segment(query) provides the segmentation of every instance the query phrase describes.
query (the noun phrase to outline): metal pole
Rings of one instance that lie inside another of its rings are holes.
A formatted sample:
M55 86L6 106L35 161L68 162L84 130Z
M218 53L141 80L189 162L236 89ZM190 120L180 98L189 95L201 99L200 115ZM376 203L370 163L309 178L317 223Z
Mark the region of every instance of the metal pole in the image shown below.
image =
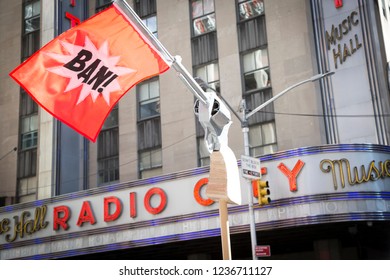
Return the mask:
M259 111L282 96L289 91L299 86L308 82L313 82L317 80L325 77L334 74L334 72L328 72L324 74L318 74L306 80L304 80L293 85L287 88L267 101L260 105L245 116L245 120L246 120L257 112Z
M209 96L200 86L181 63L181 57L177 56L173 57L155 36L150 31L125 0L115 0L113 4L120 6L133 23L135 23L137 28L141 30L140 34L145 36L145 37L164 57L169 62L170 62L179 75L182 80L187 86L195 97L205 104L209 106ZM273 102L292 89L308 82L312 82L330 75L334 74L334 72L328 72L328 73L316 75L308 79L291 86L280 93L259 106L247 114L245 108L243 111L243 118L239 118L242 125L242 129L244 137L245 156L250 156L249 143L249 129L247 119L269 104ZM251 188L249 188L248 195L248 201L250 221L250 227L253 259L258 259L255 255L255 247L257 243L256 239L255 218L254 220L253 202ZM245 181L250 183L250 181L246 179ZM226 104L228 103L224 100L223 100ZM230 105L229 108L231 110Z
M254 213L252 192L251 181L247 179L245 179L245 183L248 195L248 208L250 231L251 242L252 256L253 260L257 260L258 258L256 256L255 252L255 248L257 244L257 240L255 222L255 217ZM247 120L245 117L245 108L243 111L244 122L243 120L242 124L242 128L244 143L244 155L249 156L250 156L249 141L249 129Z
M250 113L246 114L247 109L246 107L245 100L243 100L242 108L243 114L242 123L241 121L244 140L244 152L246 156L250 156L249 141L249 133L248 118L249 118L262 109L282 96L289 91L299 86L308 82L313 82L317 80L325 77L334 74L334 72L328 72L324 74L318 74L306 80L297 83L289 87L257 107L253 110ZM251 184L248 189L248 209L250 221L250 226L251 242L253 261L258 259L255 254L255 248L257 244L257 240L255 222L252 193L251 188ZM247 178L245 182L250 182Z
M214 91L234 114L240 122L242 127L244 146L244 156L250 156L249 139L249 128L248 119L256 113L277 99L281 97L286 93L295 88L303 84L316 81L330 75L334 75L334 72L328 72L324 74L319 74L315 75L308 79L299 82L287 88L262 104L257 107L249 113L247 115L247 111L245 100L242 100L241 108L242 112L242 118L235 112L227 101L217 92L212 88L204 81L197 77L195 79L202 89L202 90L206 90L208 88ZM250 230L251 242L252 254L253 260L259 259L256 257L255 250L257 243L255 220L252 191L251 181L245 178L245 186L248 190L248 209Z

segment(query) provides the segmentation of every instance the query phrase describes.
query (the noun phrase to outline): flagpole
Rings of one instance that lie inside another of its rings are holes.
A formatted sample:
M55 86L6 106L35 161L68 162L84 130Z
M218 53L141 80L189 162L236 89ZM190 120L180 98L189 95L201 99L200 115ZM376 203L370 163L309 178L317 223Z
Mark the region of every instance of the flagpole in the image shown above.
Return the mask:
M203 90L184 66L181 62L181 56L172 56L159 40L152 33L143 22L131 7L125 0L115 0L113 4L119 6L124 13L129 17L130 21L135 24L138 29L140 35L145 39L150 42L153 47L162 54L167 63L171 63L173 67L179 75L180 78L185 84L196 98L200 100L204 105L209 105L210 94L205 93Z

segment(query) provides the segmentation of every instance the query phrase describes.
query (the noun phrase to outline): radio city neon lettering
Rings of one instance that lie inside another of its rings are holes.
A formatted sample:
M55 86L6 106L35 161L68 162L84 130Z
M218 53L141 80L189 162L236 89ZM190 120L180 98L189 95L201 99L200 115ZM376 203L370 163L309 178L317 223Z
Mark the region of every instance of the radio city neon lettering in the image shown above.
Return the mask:
M152 188L144 195L144 209L152 215L156 215L162 212L167 205L167 194L160 188ZM121 217L123 208L123 201L119 198L115 196L110 196L108 197L104 197L103 202L104 215L103 216L103 221L107 223L115 221ZM53 210L53 231L66 230L70 229L69 221L71 217L71 209L65 205L55 206ZM94 206L87 200L82 202L76 225L81 228L84 224L88 224L92 225L96 224L97 220L93 210ZM130 218L136 218L137 214L136 209L136 205L137 201L135 192L131 192L129 195L130 212L128 214ZM160 201L157 206L151 206L151 200L154 195L158 196Z
M295 192L298 190L297 181L297 177L300 172L305 164L303 161L299 160L298 160L293 169L291 171L284 163L280 163L278 166L278 169L288 178L290 190L291 192Z
M80 199L76 203L65 202L54 205L44 205L23 211L15 215L0 218L0 236L4 237L5 242L11 243L19 241L38 232L45 231L42 235L47 235L50 228L55 233L60 234L75 229L89 229L93 227L110 227L116 220L121 224L134 223L138 220L157 218L168 206L168 195L164 189L159 187L150 187L142 196L136 191L119 190L102 196ZM280 185L271 185L271 188L282 190L283 195L287 196L288 192L297 193L308 185L307 179L314 171L322 173L321 178L314 178L322 182L324 193L339 191L347 187L362 186L371 182L390 177L390 159L375 160L356 166L351 163L352 159L342 158L340 159L324 159L314 162L307 161L307 163L300 159L295 162L293 166L279 161L273 170L263 167L261 171L262 175L272 181L273 176L278 176ZM206 207L213 205L214 201L206 196L203 188L207 187L208 178L200 178L192 187L192 192L188 193L200 207L194 211L204 211ZM253 198L257 197L257 188L253 188ZM170 205L171 211L176 205ZM298 179L302 178L298 187ZM146 218L145 213L151 214ZM181 215L177 211L174 215ZM102 214L96 216L98 212Z

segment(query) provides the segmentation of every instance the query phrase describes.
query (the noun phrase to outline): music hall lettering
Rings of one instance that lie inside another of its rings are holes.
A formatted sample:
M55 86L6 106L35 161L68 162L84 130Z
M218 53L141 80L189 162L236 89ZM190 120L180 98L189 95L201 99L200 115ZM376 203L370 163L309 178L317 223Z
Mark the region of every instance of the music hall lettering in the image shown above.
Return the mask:
M382 161L377 162L376 164L375 160L371 161L367 167L361 164L360 170L356 166L352 168L348 159L342 158L343 159L335 160L325 159L320 162L320 168L322 172L327 173L332 173L332 177L335 191L339 187L337 178L340 178L341 188L345 188L347 179L350 186L365 183L370 181L374 181L388 177L390 177L390 160ZM346 170L346 175L344 171L344 170Z
M13 223L9 218L5 218L0 221L0 234L9 233L5 235L5 240L8 242L13 242L19 238L22 239L26 235L30 235L41 230L46 228L49 222L45 221L47 210L47 206L46 205L35 208L34 215L32 219L27 219L31 216L31 212L27 211L23 211L20 216L13 216Z
M338 69L338 64L342 64L358 50L363 46L357 33L351 36L348 36L353 29L355 27L359 25L358 11L354 11L337 25L333 24L330 31L325 31L325 38L328 51L333 47L332 51L335 69ZM347 40L343 40L346 36Z

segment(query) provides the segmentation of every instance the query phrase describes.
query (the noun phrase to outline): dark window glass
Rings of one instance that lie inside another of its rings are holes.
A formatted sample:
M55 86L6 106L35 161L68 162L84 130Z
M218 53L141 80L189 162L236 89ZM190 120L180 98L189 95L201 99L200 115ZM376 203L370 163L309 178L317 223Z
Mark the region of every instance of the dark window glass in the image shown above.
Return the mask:
M138 149L141 150L145 150L160 146L161 146L161 130L160 117L156 117L148 120L143 121L138 123Z
M36 176L37 162L38 129L38 106L25 91L21 89L20 97L19 124L20 133L19 140L18 167L18 179ZM23 22L22 45L22 62L26 59L40 48L40 24L41 2L38 0L23 0Z
M137 94L139 107L138 119L143 120L151 117L160 116L160 106L159 83L159 79L153 79L141 84L137 88Z
M96 12L102 11L103 10L109 7L113 2L113 0L96 0L96 4L95 8Z
M264 5L263 0L238 0L237 4L238 34L238 41L241 58L243 91L243 96L248 110L254 109L268 100L273 97L269 63L268 58L266 27L264 12ZM249 118L248 122L250 126L249 133L250 155L257 156L267 153L271 153L277 151L277 146L274 117L274 105L272 103Z
M266 45L267 43L266 29L265 20L265 16L260 16L244 22L243 22L238 25L238 36L239 48L241 52Z
M24 178L31 177L36 175L37 155L37 149L31 149L29 150L21 151L19 152L18 161L18 177L19 179Z
M99 135L98 140L98 183L99 185L119 180L119 129L117 126L108 129L102 130Z
M134 8L139 17L142 18L149 16L156 13L156 1L154 0L135 0Z
M192 40L192 57L193 65L195 66L211 62L218 59L218 55L217 36L216 32L212 32L201 36L195 37Z

